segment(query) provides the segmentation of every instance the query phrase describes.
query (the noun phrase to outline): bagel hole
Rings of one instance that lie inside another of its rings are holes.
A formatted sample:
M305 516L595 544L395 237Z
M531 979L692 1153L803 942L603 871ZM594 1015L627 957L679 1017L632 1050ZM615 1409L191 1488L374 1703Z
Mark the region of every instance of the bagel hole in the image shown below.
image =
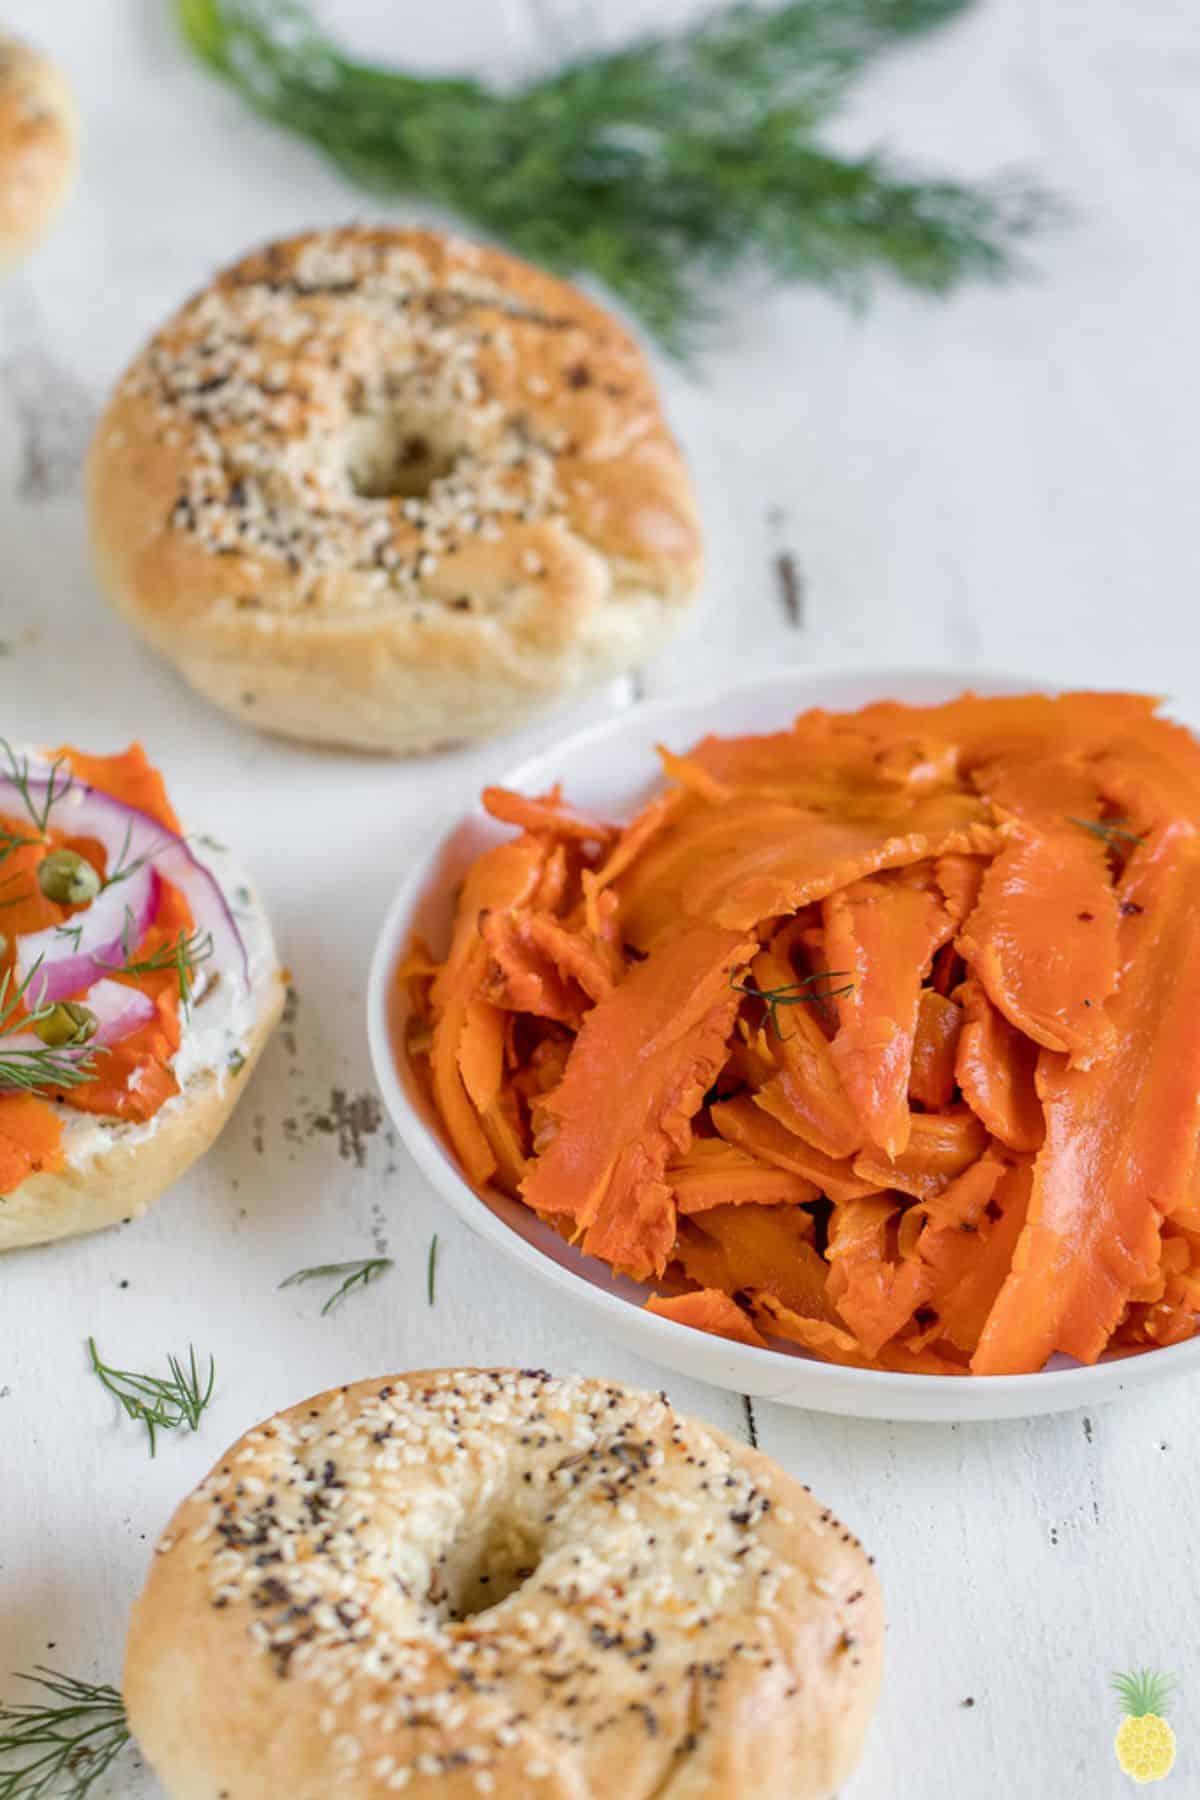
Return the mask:
M534 1574L541 1559L541 1546L531 1532L514 1518L490 1519L482 1528L458 1539L435 1570L428 1597L441 1614L456 1622L472 1618L495 1607L521 1589Z
M389 413L365 412L349 421L346 434L346 471L352 489L360 498L425 498L430 492L435 482L452 472L459 451L439 433L434 422Z

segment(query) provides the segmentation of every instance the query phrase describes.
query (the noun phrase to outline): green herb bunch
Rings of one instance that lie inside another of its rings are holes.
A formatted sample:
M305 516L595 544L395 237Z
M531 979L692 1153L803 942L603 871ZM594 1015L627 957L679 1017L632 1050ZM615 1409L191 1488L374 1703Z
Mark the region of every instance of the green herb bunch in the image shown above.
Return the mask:
M120 1693L112 1686L90 1683L40 1667L35 1672L16 1677L41 1691L34 1699L0 1706L0 1800L48 1800L61 1796L83 1800L131 1739Z
M841 157L823 145L818 131L873 53L952 19L970 0L794 0L765 11L743 4L723 7L692 29L581 58L512 92L499 92L473 79L423 78L348 58L319 31L301 0L174 0L183 32L195 51L262 113L314 142L355 180L383 195L411 194L439 203L545 266L571 276L585 270L607 285L670 351L686 352L717 278L748 257L784 280L810 280L859 300L870 275L883 269L915 287L943 293L968 276L1000 277L1011 269L1014 245L1048 215L1048 198L1025 183L1005 180L975 187L908 174L883 153Z

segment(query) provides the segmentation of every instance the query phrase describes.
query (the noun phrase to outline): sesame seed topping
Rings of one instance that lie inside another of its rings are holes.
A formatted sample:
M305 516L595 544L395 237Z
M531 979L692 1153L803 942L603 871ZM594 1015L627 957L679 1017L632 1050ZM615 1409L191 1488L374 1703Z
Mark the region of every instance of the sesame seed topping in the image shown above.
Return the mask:
M588 1746L624 1718L674 1751L685 1725L661 1696L716 1688L733 1669L739 1681L756 1682L781 1631L779 1605L791 1568L787 1508L771 1506L761 1473L749 1474L737 1450L654 1397L580 1377L556 1380L541 1372L484 1370L358 1384L244 1439L185 1505L160 1550L188 1557L203 1584L203 1604L219 1613L231 1655L263 1660L280 1683L295 1684L297 1705L313 1704L332 1782L359 1768L388 1791L469 1768L477 1792L489 1793L514 1758L530 1783L554 1775L553 1744ZM828 1596L852 1586L810 1576L812 1591ZM689 1729L701 1741L707 1715L702 1705Z
M165 454L176 479L164 529L223 563L213 577L213 603L269 630L271 615L306 610L402 612L415 624L429 605L457 629L481 611L499 614L528 603L528 577L544 575L566 530L628 563L639 560L636 539L605 540L606 519L628 509L605 505L604 483L620 484L628 450L654 435L671 455L648 373L631 341L592 312L550 317L520 291L505 260L415 236L350 230L314 234L249 256L184 306L143 349L116 393L117 422L104 431L106 451L135 465L150 446ZM506 546L481 576L477 542ZM554 377L542 372L547 343L563 352ZM592 380L595 360L621 373L614 383ZM559 459L569 453L571 475L564 481ZM539 365L522 377L522 360Z

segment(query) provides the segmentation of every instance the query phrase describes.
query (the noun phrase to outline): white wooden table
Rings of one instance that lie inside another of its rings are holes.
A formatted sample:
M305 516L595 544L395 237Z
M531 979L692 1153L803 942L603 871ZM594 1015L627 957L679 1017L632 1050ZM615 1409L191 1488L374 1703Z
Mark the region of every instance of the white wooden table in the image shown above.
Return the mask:
M125 1613L167 1512L231 1438L257 1418L327 1383L423 1364L517 1361L659 1384L663 1376L594 1336L565 1305L491 1259L434 1198L384 1125L371 1086L361 1014L365 966L386 899L408 856L535 738L406 766L312 753L252 737L192 698L100 605L87 567L79 457L105 389L146 331L220 263L261 237L362 212L365 203L301 145L257 122L181 55L156 0L8 0L4 20L49 44L71 72L85 115L83 178L60 231L0 295L0 726L10 736L114 748L140 736L166 770L183 816L231 842L259 875L294 977L296 1000L235 1120L209 1159L139 1226L6 1260L0 1270L0 1672L46 1662L91 1678L118 1678ZM1195 606L1200 584L1196 446L1200 13L1186 0L990 0L971 20L880 68L839 128L845 142L891 141L968 174L1023 161L1076 200L1077 224L1042 251L1037 281L939 306L886 292L863 321L806 292L747 302L724 327L697 380L664 366L671 414L692 458L708 523L712 564L705 602L686 643L584 712L791 658L805 665L926 663L1165 691L1200 719ZM1180 1757L1169 1793L1200 1792L1200 1569L1194 1547L1198 1400L1186 1386L1152 1387L1095 1415L956 1429L845 1422L773 1408L673 1379L676 1401L758 1441L824 1495L876 1551L891 1610L889 1674L880 1715L847 1800L1102 1800L1127 1788L1113 1761L1109 1670L1144 1662L1178 1672ZM512 72L554 53L527 6L370 7L339 7L338 22L380 50L407 40L413 57ZM114 1360L142 1368L191 1340L218 1361L217 1397L197 1436L165 1439L154 1463L85 1368L86 1333ZM391 1277L322 1320L315 1290L276 1290L290 1270L380 1250L397 1259ZM663 10L629 1L603 9L609 37ZM150 1800L156 1784L126 1764L105 1792ZM436 1306L425 1302L426 1254L434 1230L442 1240ZM784 566L802 604L785 606ZM580 30L583 7L552 18Z

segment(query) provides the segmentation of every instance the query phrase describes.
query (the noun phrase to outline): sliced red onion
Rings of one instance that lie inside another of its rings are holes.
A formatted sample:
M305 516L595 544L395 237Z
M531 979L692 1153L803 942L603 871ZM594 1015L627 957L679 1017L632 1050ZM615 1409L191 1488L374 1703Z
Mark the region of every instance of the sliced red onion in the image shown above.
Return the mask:
M65 927L52 927L19 940L17 948L17 980L30 979L26 1002L30 1009L84 993L96 981L99 969L120 967L144 936L157 911L162 880L152 865L146 864L123 881L103 891Z
M55 1054L69 1062L81 1063L97 1050L108 1047L126 1038L150 1020L157 1012L154 1000L140 989L116 981L104 979L96 983L87 994L86 1006L97 1018L97 1029L91 1038L82 1044L56 1047ZM32 1029L4 1033L2 1044L4 1053L21 1052L39 1053L46 1050L46 1044ZM13 1091L0 1086L0 1093Z
M103 979L90 988L86 997L86 1007L98 1018L97 1030L84 1049L103 1047L119 1042L148 1022L156 1014L156 1005L152 997L140 989L117 981Z
M157 911L160 878L169 881L186 896L197 928L211 936L215 965L239 970L249 988L249 957L219 882L193 854L186 841L151 816L77 779L53 801L49 824L70 836L91 838L105 846L109 882L88 906L74 914L66 929L55 927L17 939L17 981L33 979L26 1001L31 1008L84 993L124 960L124 945L138 942ZM27 809L21 789L11 777L0 773L0 813L21 817ZM30 771L26 785L36 804L47 800L49 770L44 778ZM123 867L131 872L116 882L112 877Z

